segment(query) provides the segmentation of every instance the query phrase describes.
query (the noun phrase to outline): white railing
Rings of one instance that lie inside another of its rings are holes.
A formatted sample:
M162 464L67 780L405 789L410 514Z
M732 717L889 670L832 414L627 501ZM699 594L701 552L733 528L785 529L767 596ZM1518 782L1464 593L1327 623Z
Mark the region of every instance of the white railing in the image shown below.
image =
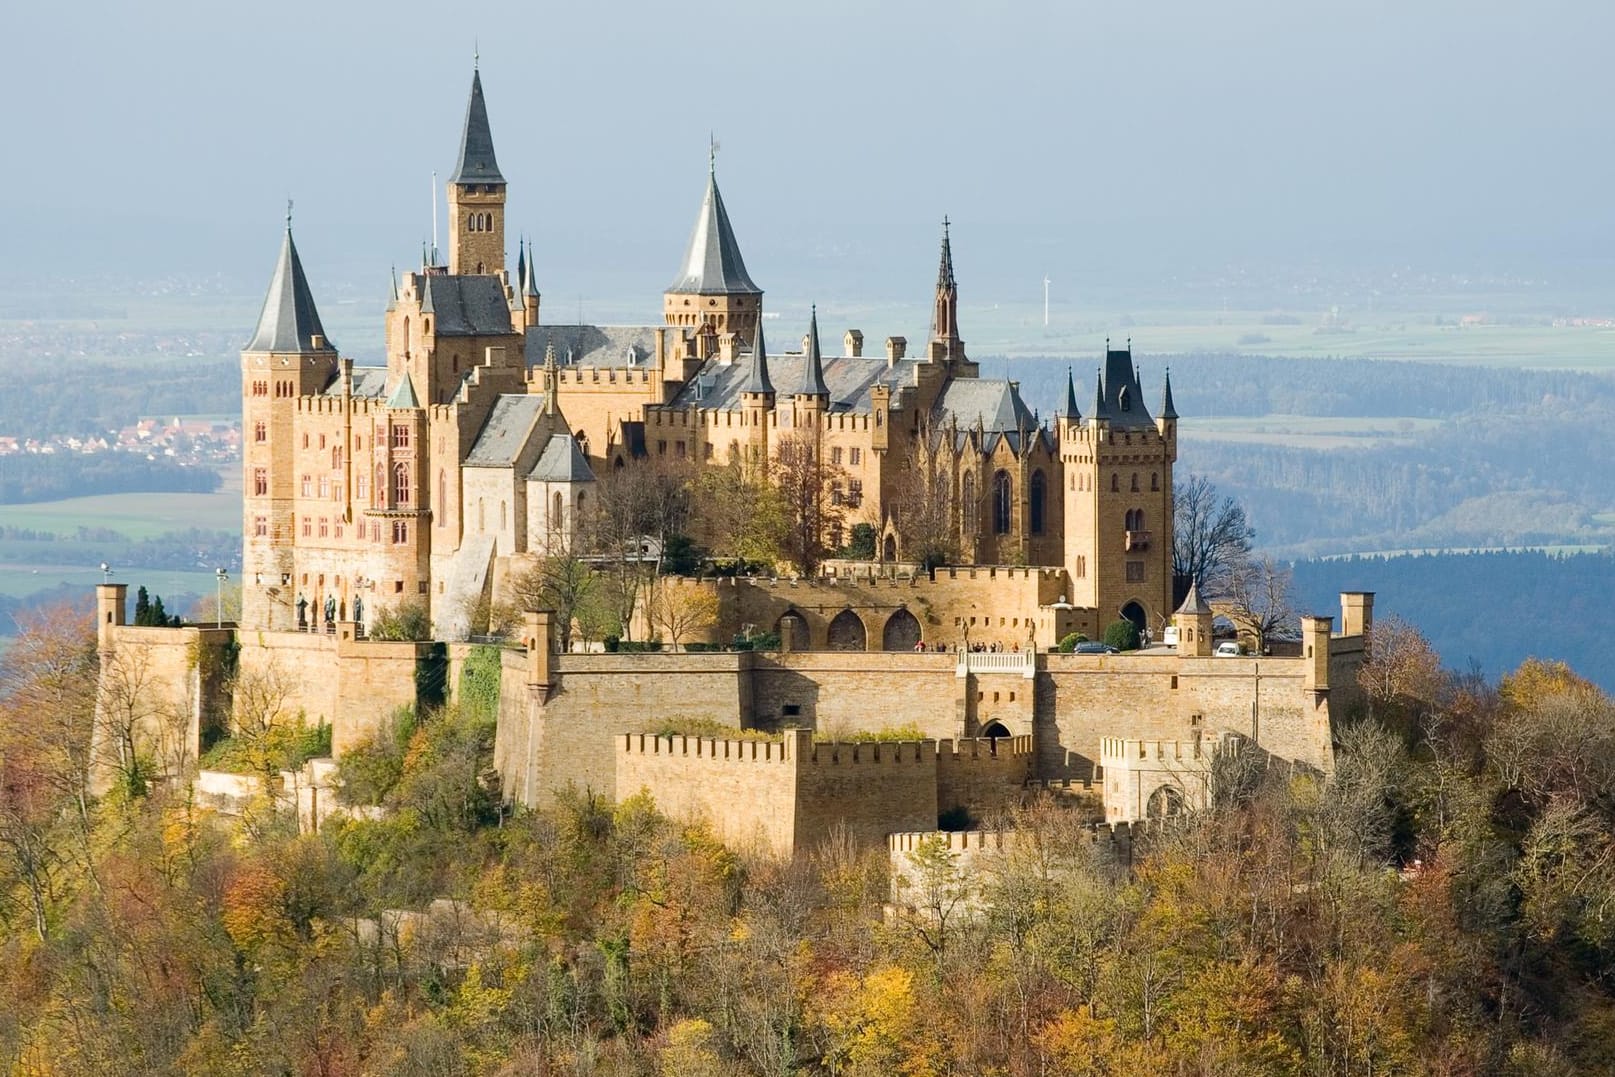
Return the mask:
M1034 676L1036 668L1036 653L1029 649L1023 652L982 652L960 651L956 673L961 676L970 674L993 673L1018 674L1028 678Z

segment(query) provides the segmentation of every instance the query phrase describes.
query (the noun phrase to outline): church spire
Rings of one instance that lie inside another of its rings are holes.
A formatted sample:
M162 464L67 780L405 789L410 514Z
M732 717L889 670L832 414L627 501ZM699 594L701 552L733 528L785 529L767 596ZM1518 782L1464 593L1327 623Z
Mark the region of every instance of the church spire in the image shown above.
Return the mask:
M1068 366L1068 379L1065 408L1065 419L1072 421L1080 419L1080 411L1078 407L1073 372Z
M506 182L497 165L486 105L480 80L480 71L474 68L472 85L465 118L457 167L447 181L452 184L502 184Z
M1165 373L1160 419L1175 420L1179 417L1174 404L1170 379L1170 368L1168 367Z
M814 305L811 316L804 368L803 386L797 392L796 396L820 396L828 399L829 391L824 379L819 334L816 315L816 305Z
M536 286L536 268L532 248L532 242L528 240L526 246L526 278L523 284L523 293L524 297L535 299L539 298L540 294Z
M963 358L963 344L959 336L957 313L957 284L953 268L949 219L945 216L943 220L943 231L932 327L930 356L932 360Z
M1094 410L1092 418L1096 420L1106 420L1110 418L1108 409L1106 405L1105 390L1102 372L1096 374L1096 396Z
M298 353L333 348L324 332L291 232L290 211L278 260L253 337L244 350L248 352L275 353Z
M742 394L774 395L775 391L768 374L767 361L764 339L763 328L759 322L746 377L740 389Z
M715 160L709 160L709 176L701 207L678 278L667 289L668 293L684 295L760 295L761 291L749 276L715 178Z

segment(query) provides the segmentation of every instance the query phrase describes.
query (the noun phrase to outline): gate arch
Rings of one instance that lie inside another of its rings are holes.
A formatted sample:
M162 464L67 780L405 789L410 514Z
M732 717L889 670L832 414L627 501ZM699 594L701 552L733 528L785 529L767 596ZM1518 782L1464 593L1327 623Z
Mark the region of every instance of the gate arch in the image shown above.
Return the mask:
M828 630L828 649L834 651L867 651L867 630L863 622L852 609L843 609L830 623Z
M882 650L887 651L898 651L913 650L922 639L921 628L917 619L907 609L899 609L891 615L884 626Z
M779 637L782 650L797 651L810 649L810 638L806 618L793 608L781 615L775 626L775 632Z

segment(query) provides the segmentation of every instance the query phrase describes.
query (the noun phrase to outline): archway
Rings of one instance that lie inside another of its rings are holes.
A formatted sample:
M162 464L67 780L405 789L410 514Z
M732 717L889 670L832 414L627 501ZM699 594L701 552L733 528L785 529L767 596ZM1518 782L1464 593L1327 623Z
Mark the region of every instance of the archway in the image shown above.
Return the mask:
M1146 808L1146 818L1153 820L1165 819L1183 815L1187 807L1182 791L1176 785L1163 785L1151 793Z
M883 632L883 651L900 651L913 650L922 638L920 624L913 614L905 609L898 609L886 622Z
M773 629L779 638L781 649L787 651L807 650L811 646L806 619L797 611L791 609L781 616Z
M1123 618L1133 623L1142 635L1147 629L1147 615L1141 604L1136 601L1130 601L1121 608L1120 613Z
M828 649L834 651L867 651L867 631L861 619L850 609L844 609L831 622L828 629Z
M897 558L897 547L895 536L891 535L887 535L884 541L883 550L883 560L886 562L895 562Z
M994 720L984 728L981 733L981 737L993 739L1007 738L1011 735L1007 728L1000 722Z

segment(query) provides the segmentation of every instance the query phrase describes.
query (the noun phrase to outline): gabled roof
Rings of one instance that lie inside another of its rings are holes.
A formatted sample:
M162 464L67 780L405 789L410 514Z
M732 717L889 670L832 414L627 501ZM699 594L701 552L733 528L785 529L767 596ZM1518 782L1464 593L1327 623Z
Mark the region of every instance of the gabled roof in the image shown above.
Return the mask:
M599 326L575 324L536 325L525 332L523 346L526 365L533 367L542 363L546 348L553 346L561 366L584 365L596 367L650 367L654 364L656 334L659 329L671 333L678 332L657 326Z
M872 409L872 388L884 382L896 393L899 387L913 384L920 359L904 358L889 369L885 356L834 356L821 358L821 373L829 391L829 413L869 414ZM696 407L711 410L737 410L741 408L741 392L749 373L749 365L737 362L726 364L715 357L705 363L693 378L688 380L668 407L677 408ZM807 363L805 353L769 354L767 361L771 385L799 385L805 376Z
M1029 431L1037 428L1039 424L1012 384L1008 380L967 378L954 378L946 384L935 405L934 414L937 420L955 419L961 428L972 428L979 420L984 431L1015 434L1024 429Z
M480 81L480 71L474 70L472 83L462 135L462 140L457 166L447 182L459 184L504 184L505 180L497 166L486 106Z
M527 478L532 481L553 482L593 482L595 477L574 435L557 433L552 435L542 453Z
M709 171L709 180L680 274L666 291L677 294L763 294L748 274L713 173Z
M312 337L325 334L288 225L279 256L254 335L243 351L269 353L297 353L315 350ZM323 345L327 350L334 347L328 338Z
M421 312L435 316L434 331L440 336L482 336L511 334L513 330L509 308L502 284L498 277L430 274L423 277L425 286L421 301Z
M829 397L829 392L824 376L815 305L811 316L802 382L795 395L800 396L815 395Z
M386 407L393 409L407 409L420 407L419 401L407 371L386 401Z
M352 395L357 398L381 399L386 396L386 388L389 372L386 367L354 367L353 372L353 384ZM321 391L321 395L330 396L342 396L342 379L339 377L334 379Z
M759 320L756 337L748 364L746 377L740 388L741 393L760 394L774 394L775 390L769 378L763 328Z
M495 467L513 467L528 442L543 411L546 397L542 394L502 394L495 402L465 461L467 466Z

